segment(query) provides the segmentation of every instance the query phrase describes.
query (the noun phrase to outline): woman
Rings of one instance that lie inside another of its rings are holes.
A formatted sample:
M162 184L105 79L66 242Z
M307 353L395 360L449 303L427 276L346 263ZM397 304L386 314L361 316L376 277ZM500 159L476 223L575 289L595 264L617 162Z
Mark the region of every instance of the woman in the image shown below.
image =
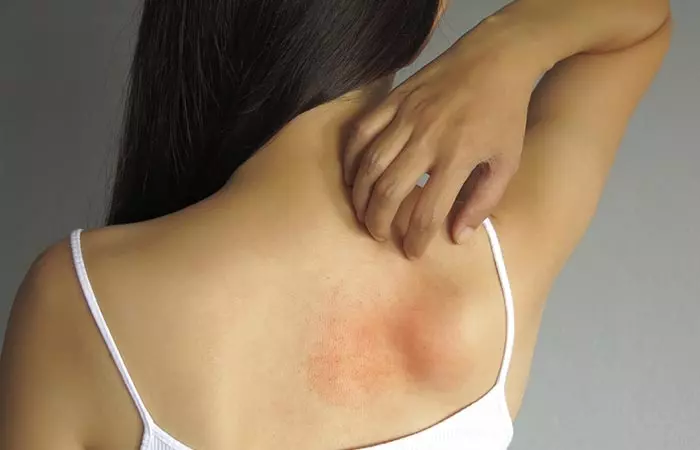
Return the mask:
M436 0L349 0L336 2L227 0L200 2L146 0L133 67L121 158L107 228L79 231L41 253L28 272L15 300L0 367L0 449L278 449L380 448L385 449L505 449L512 439L512 422L520 409L545 298L550 286L589 223L627 121L661 63L670 35L668 3L660 0L518 0L479 25L439 59L389 95L392 75L416 56L434 28L441 7ZM423 171L431 174L424 189L414 185ZM475 231L465 240L456 236L469 227ZM377 239L370 239L358 217Z

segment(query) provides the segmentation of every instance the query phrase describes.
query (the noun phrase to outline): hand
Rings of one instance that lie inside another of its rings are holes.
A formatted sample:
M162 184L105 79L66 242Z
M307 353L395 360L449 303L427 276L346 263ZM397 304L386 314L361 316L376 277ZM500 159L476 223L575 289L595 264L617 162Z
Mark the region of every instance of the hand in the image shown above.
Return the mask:
M413 189L421 175L428 173L430 177L412 212L408 230L404 238L404 250L409 259L420 257L445 221L460 193L469 196L456 214L451 230L452 239L459 244L487 217L500 199L519 164L523 143L529 99L540 72L534 63L528 61L524 53L500 44L504 40L476 32L466 35L447 52L398 87L377 107L358 122L344 154L344 175L346 184L352 186L352 197L357 216L377 240L386 240L390 235L390 227L400 205Z

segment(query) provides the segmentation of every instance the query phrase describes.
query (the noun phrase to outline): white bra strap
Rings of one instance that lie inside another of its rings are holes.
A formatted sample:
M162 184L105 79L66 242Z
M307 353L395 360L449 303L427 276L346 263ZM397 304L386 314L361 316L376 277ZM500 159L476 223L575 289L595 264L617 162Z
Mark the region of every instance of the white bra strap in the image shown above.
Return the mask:
M74 266L81 285L82 291L95 322L120 373L123 381L127 388L137 408L143 422L144 428L144 438L151 434L153 425L153 421L136 389L125 365L115 342L110 332L96 298L87 274L81 248L80 236L83 229L76 229L71 234L71 244Z
M488 235L501 286L505 302L506 316L506 342L505 349L497 383L499 385L504 386L506 381L514 347L515 326L514 303L510 284L500 243L496 231L488 217L483 223L485 229Z

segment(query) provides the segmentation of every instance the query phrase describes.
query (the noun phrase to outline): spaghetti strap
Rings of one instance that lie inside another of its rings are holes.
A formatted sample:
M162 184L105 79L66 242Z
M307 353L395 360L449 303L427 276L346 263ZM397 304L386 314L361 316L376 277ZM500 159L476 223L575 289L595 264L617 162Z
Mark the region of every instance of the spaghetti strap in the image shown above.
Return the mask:
M513 351L515 330L515 324L514 303L510 284L500 243L495 228L488 217L483 223L488 236L501 286L505 303L506 317L506 343L502 362L497 381L497 386L505 386Z
M114 362L117 367L133 401L137 408L143 422L144 430L144 440L149 438L153 429L154 423L135 387L115 342L110 332L96 298L87 274L85 265L82 254L80 236L83 229L76 229L71 234L71 247L75 269L87 304Z

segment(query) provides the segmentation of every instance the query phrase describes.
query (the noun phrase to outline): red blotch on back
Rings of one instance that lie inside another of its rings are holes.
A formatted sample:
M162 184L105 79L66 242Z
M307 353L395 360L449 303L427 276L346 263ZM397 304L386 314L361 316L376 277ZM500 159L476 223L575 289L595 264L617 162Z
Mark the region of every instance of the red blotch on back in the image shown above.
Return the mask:
M455 293L442 285L415 280L406 284L394 298L383 298L373 293L361 300L344 298L339 289L334 290L333 298L314 326L314 338L308 353L305 370L310 389L326 403L338 406L359 407L389 391L396 392L423 382L439 389L452 389L464 382L469 369L459 317L456 313Z

